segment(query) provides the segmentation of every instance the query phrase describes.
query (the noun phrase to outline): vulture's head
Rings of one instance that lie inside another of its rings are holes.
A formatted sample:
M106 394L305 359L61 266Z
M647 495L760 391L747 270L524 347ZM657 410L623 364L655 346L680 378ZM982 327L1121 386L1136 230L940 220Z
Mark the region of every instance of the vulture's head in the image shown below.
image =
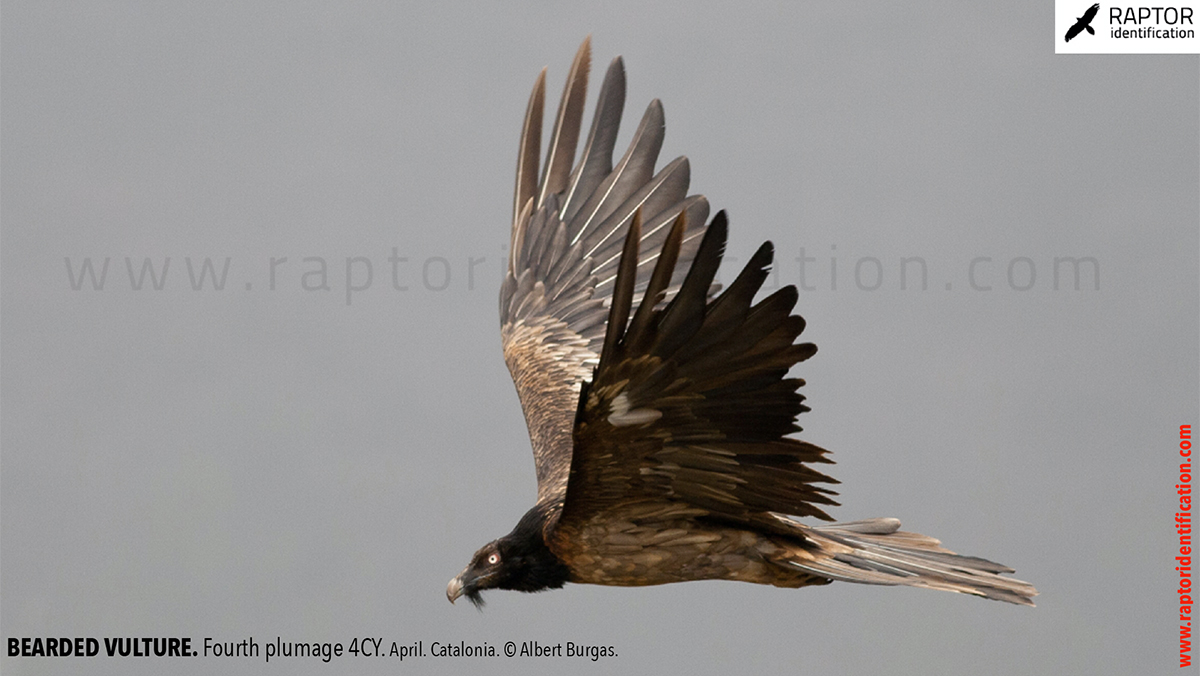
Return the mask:
M539 514L533 518L527 514L510 534L489 543L475 553L469 565L457 576L450 581L447 587L447 596L451 603L464 595L479 609L484 603L480 592L487 589L501 589L531 592L560 588L568 581L569 570L545 545L540 526L540 510L535 509Z

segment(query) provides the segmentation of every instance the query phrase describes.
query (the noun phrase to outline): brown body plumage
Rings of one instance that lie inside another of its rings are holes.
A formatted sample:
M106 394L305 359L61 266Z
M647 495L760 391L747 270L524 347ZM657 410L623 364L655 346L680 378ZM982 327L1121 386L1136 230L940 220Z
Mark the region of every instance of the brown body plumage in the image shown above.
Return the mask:
M525 413L537 466L538 500L510 534L484 546L446 591L451 602L463 594L480 604L480 590L493 588L539 591L572 582L629 586L724 578L790 588L841 581L922 586L1030 605L1034 587L1001 574L1012 570L986 560L955 555L927 536L901 532L895 518L819 526L802 525L794 517L828 518L835 481L812 466L829 462L826 450L793 438L796 417L807 408L788 370L817 351L811 343L796 343L805 321L791 312L798 298L794 287L785 287L754 304L774 255L770 243L764 244L728 288L718 294L713 282L726 243L727 221L721 212L705 227L709 205L702 196L686 196L690 167L682 157L653 173L664 130L661 104L652 101L624 157L614 167L612 153L624 100L624 69L619 57L608 68L582 158L571 171L580 130L590 50L585 40L570 70L540 180L538 168L545 71L539 76L527 109L518 162L511 255L500 301L504 353Z

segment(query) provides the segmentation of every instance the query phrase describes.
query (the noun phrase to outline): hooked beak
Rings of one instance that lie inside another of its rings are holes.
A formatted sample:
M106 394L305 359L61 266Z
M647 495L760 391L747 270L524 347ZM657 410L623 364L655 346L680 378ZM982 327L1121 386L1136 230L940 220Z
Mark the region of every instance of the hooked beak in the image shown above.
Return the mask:
M453 604L464 592L464 586L462 580L462 576L460 575L452 579L448 584L446 592L448 600Z
M465 595L478 609L482 609L484 603L479 591L481 583L491 577L491 575L478 577L473 574L472 567L468 567L448 583L446 592L448 600L453 604L458 598Z

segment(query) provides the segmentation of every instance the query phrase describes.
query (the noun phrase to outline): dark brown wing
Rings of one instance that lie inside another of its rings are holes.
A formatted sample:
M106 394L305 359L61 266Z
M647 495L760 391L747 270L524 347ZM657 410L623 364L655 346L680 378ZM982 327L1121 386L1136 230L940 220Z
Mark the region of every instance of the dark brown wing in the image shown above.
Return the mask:
M632 214L640 209L647 219L640 239L645 253L638 262L635 288L644 288L670 225L682 211L695 226L685 233L679 256L686 263L699 243L709 208L702 195L687 196L690 168L685 157L677 158L655 174L654 168L663 139L663 111L657 99L650 104L625 155L614 167L612 157L625 97L624 67L619 57L609 66L597 100L592 126L578 162L571 171L582 121L590 56L590 40L584 40L570 69L539 180L539 161L545 70L538 78L530 98L521 137L514 198L512 239L508 269L499 298L504 356L517 389L529 428L537 471L539 504L553 504L564 495L571 458L571 433L581 382L590 377L598 361L621 248Z
M808 465L828 461L822 448L785 436L799 430L794 418L807 409L797 390L804 381L786 376L791 367L816 352L814 344L794 342L805 326L802 317L790 314L798 296L794 287L786 287L754 304L753 298L765 280L774 250L769 242L762 246L731 285L710 303L706 298L725 246L727 226L723 211L710 224L681 289L665 308L655 309L660 294L665 290L684 226L682 217L667 239L652 281L632 320L627 323L635 294L632 262L622 264L608 324L608 333L594 380L583 387L574 432L575 449L561 524L574 532L597 515L619 513L628 505L662 504L691 509L691 518L701 517L730 525L778 528L777 514L829 518L820 506L835 504L830 490L817 484L836 482ZM623 260L637 261L637 227L631 228Z
M824 484L837 483L809 465L827 460L823 449L786 436L799 430L794 418L807 409L797 390L804 382L786 377L790 368L815 353L815 345L795 343L805 323L791 312L798 294L789 286L753 304L773 257L770 243L764 244L723 294L709 302L706 297L723 251L728 227L722 211L709 226L681 289L662 310L658 302L671 278L686 216L681 216L671 230L641 303L633 310L640 221L635 217L626 242L600 361L593 380L582 387L574 434L575 445L566 497L559 519L543 529L549 549L570 568L571 581L613 585L642 585L715 578L791 587L826 584L833 580L947 590L1026 605L1037 592L1030 584L1003 576L1012 569L980 558L955 555L931 537L900 531L898 519L874 519L815 527L796 522L794 516L829 518L821 507L836 504Z

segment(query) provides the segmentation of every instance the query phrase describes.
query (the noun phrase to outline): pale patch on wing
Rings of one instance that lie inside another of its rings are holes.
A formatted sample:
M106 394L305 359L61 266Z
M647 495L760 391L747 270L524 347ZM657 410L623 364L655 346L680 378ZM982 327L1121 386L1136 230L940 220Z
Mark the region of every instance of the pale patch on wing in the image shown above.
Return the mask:
M508 366L521 401L532 443L537 474L539 503L548 504L562 499L565 493L571 458L571 437L574 417L573 410L579 398L580 384L591 372L598 360L598 355L587 347L588 342L570 329L564 322L538 316L539 325L521 320L502 327L505 360Z
M613 399L610 409L611 413L607 419L612 426L619 427L650 424L663 416L662 412L656 409L642 408L631 409L629 400L626 393L622 392Z

